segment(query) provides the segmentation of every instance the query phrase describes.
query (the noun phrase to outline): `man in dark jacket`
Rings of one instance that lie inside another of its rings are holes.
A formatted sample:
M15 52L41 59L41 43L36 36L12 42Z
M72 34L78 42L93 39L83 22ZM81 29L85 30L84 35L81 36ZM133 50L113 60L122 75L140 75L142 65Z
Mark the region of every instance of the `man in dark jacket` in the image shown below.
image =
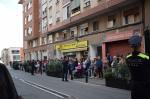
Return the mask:
M31 75L34 75L35 69L35 60L33 60L30 62L31 66Z
M103 63L101 59L100 58L99 56L96 61L96 68L98 75L99 73L99 79L100 77L103 78Z
M88 58L85 60L85 82L88 83L88 79L89 67L91 66L91 62L90 57L86 57Z
M68 81L67 78L69 66L68 68L68 57L64 56L64 58L62 62L63 66L63 72L62 81L65 81L63 80Z
M140 36L133 36L129 39L129 43L133 49L133 52L126 57L126 61L130 71L131 75L131 99L150 99L150 61L149 56L145 54L140 52L140 48L142 39Z
M0 64L0 99L20 99L22 98L18 96L17 92L12 79L5 65L1 63Z

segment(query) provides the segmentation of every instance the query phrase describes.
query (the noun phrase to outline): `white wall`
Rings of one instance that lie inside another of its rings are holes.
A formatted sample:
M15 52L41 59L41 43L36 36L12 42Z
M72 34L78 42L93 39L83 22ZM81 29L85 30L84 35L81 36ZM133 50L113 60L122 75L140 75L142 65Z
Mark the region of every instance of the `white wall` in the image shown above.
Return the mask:
M90 45L89 48L89 53L90 57L92 60L96 57L97 51L97 46L93 45Z
M56 57L55 58L61 59L59 58L63 57L63 53L62 53L58 50L56 50Z
M20 47L11 47L9 48L8 49L9 60L10 59L9 61L13 61L13 55L20 55ZM12 50L19 50L19 54L12 54ZM21 60L16 60L19 61Z

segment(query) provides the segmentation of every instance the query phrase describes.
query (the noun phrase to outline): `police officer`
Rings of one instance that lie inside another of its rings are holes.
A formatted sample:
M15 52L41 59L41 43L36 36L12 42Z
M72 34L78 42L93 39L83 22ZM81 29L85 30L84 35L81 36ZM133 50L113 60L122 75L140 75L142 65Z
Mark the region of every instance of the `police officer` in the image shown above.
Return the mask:
M140 52L141 43L142 39L141 37L136 35L137 36L133 36L129 39L129 43L133 50L133 52L131 54L127 55L126 60L128 66L130 71L131 77L131 99L150 99L150 61L149 56L145 54Z

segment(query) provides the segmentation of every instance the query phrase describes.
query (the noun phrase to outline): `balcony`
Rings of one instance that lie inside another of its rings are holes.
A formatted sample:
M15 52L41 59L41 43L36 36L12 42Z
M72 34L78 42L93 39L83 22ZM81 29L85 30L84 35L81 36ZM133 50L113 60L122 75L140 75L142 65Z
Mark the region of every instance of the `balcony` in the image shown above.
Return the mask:
M136 2L137 4L137 0L106 0L102 3L101 3L97 6L86 11L75 16L73 16L62 22L58 23L58 24L51 27L49 27L49 31L52 32L53 32L64 29L65 28L78 24L82 23L82 22L97 16L99 15L103 15L101 14L107 13L113 10L116 10L121 7L125 6L129 4L135 3Z

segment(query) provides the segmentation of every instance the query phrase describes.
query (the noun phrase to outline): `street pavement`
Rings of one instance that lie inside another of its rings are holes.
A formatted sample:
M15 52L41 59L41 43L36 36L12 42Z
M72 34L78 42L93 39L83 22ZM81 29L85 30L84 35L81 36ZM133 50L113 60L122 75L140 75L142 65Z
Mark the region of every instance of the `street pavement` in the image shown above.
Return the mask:
M89 83L84 83L84 81L83 79L75 80L67 82L62 82L60 78L56 78L44 75L36 74L33 76L29 73L24 73L26 72L11 69L10 72L11 74L14 79L15 84L18 90L22 96L25 96L25 99L48 99L43 96L49 97L49 99L65 98L68 99L130 99L130 91L114 88L106 87L104 84L104 80L101 81L101 83L92 83L92 79L91 82L89 79ZM34 91L37 86L39 90L40 88L43 89L37 92L36 91L35 91ZM51 94L45 93L46 91L51 92L53 93ZM42 94L38 97L40 98L36 98L37 96L37 94ZM29 94L30 95L30 93L33 94L31 97L27 95ZM97 82L101 80L96 80L93 82ZM23 91L21 90L20 92L20 89L24 89ZM34 87L34 88L31 89L31 87ZM22 81L19 83L17 82ZM42 93L37 93L40 92ZM28 91L29 90L31 91ZM43 90L44 89L44 91Z
M39 89L34 87L32 87L20 81L21 80L14 79L14 82L17 89L18 94L22 96L23 98L24 99L62 99L58 97L45 91Z

